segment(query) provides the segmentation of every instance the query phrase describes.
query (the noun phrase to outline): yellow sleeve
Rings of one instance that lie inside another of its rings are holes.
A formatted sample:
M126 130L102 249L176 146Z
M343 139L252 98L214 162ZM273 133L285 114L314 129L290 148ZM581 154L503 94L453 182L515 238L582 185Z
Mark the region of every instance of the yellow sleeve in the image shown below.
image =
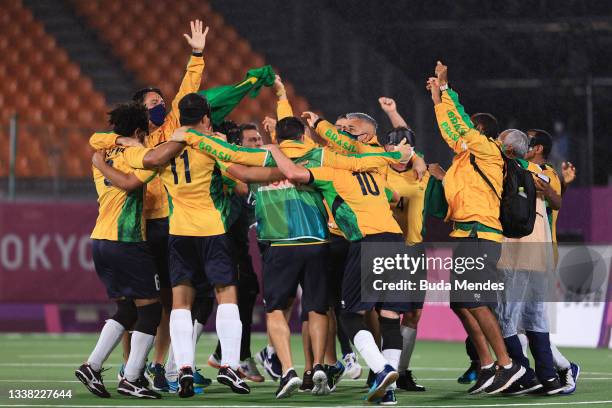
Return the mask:
M250 166L271 167L274 162L269 151L262 149L240 147L226 142L218 138L205 135L190 128L186 133L185 142L191 147L220 161L229 162Z
M311 173L313 182L320 181L334 181L334 175L335 171L333 168L325 167L316 167L314 168L308 168L309 172Z
M161 143L167 141L175 130L180 126L178 105L180 101L185 95L199 91L205 65L203 57L197 57L192 55L189 60L187 65L185 74L181 83L179 89L172 102L171 108L166 117L164 122L158 131L152 133L147 141L147 146L152 147L156 146Z
M146 184L150 181L156 176L157 172L154 170L135 169L133 173L139 180Z
M558 175L554 169L549 165L548 164L542 172L550 178L550 185L553 190L558 194L561 195L561 184L560 179Z
M116 145L116 139L120 136L112 132L96 132L90 137L89 142L90 146L95 150L108 149Z
M125 160L129 166L135 169L142 169L144 168L143 164L143 160L146 154L153 149L142 147L128 147L123 151L123 155Z
M442 102L434 106L436 117L436 119L443 139L454 152L458 154L467 149L467 144L463 139L460 133L452 125L451 127L452 120L456 120L454 114L448 114L454 106L446 91L442 93Z
M294 116L292 108L288 100L289 99L281 99L283 100L278 100L277 107L277 120L280 120L287 117L291 117Z
M336 149L348 152L349 153L357 153L358 149L357 150L358 141L348 136L338 132L334 125L329 122L325 120L320 120L317 125L315 130L320 137L326 140L331 144L335 146Z
M322 148L322 156L321 165L334 168L360 172L369 171L373 170L393 164L397 164L401 158L401 152L390 152L368 153L344 155L335 152L328 148Z

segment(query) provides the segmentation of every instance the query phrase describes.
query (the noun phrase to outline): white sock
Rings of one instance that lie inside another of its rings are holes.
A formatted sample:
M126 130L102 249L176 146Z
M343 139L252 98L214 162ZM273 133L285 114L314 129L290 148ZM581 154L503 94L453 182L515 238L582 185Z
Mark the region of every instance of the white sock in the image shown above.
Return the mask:
M102 365L120 341L125 329L120 323L112 319L108 319L105 324L101 332L95 347L88 359L87 362L95 371L100 371Z
M481 369L488 369L492 367L493 367L494 363L491 363L487 365L481 365Z
M131 339L131 347L129 356L125 368L125 378L129 381L136 381L140 376L150 350L152 348L155 336L137 331L133 331Z
M175 363L178 368L189 367L193 368L194 355L193 334L193 326L191 318L191 311L187 309L175 309L171 311L170 318L170 330L171 342L174 354Z
M239 366L240 351L242 330L242 324L240 318L238 306L235 304L221 304L217 306L216 319L216 330L221 346L222 356L222 365L226 365L233 369L237 369Z
M360 330L354 337L353 342L357 350L369 367L374 373L378 373L382 371L387 363L386 359L381 353L378 348L371 333L366 330Z
M402 350L398 365L396 368L401 372L407 370L409 366L411 357L416 343L417 330L407 326L400 326L400 330L402 337Z
M528 344L529 344L527 336L523 333L520 333L517 335L521 344L523 353L526 358L528 355Z
M175 362L173 350L173 346L174 345L170 344L166 363L165 368L166 377L167 381L177 381L178 377L178 370Z
M384 349L386 350L382 350L382 355L393 368L397 370L398 368L399 363L402 350L396 349Z
M266 347L266 351L268 355L276 354L275 353L275 349L272 345L268 344Z
M570 368L570 361L564 356L561 353L556 346L551 341L551 348L553 359L554 364L556 368L561 369L561 370Z
M196 319L193 324L193 332L192 339L194 347L194 356L193 367L196 367L195 360L195 351L197 343L203 331L204 325L200 324Z

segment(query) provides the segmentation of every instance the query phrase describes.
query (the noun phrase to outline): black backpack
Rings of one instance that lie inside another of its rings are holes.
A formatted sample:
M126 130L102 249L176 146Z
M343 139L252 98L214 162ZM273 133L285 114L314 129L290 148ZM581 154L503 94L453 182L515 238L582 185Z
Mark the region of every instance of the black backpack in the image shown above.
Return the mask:
M503 190L501 198L490 181L477 165L473 154L470 154L470 161L475 170L484 180L500 200L500 220L502 227L504 236L510 238L520 238L528 235L532 233L534 226L536 214L536 190L534 181L531 172L525 169L515 160L507 158L497 146L504 161L504 169Z

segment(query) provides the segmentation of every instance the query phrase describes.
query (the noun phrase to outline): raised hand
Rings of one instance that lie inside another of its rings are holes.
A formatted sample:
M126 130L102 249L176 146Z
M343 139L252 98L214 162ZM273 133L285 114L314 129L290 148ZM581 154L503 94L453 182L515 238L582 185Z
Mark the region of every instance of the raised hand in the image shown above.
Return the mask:
M190 21L191 31L191 37L185 33L184 36L188 43L192 48L195 53L202 53L205 47L206 39L207 34L209 30L208 25L203 31L203 22L200 20Z
M394 99L386 97L380 97L378 100L379 103L384 112L396 112L397 110L396 104L394 100Z
M319 116L313 112L310 111L306 111L302 113L301 117L306 119L308 124L310 127L314 127L315 124L319 118Z
M270 134L275 131L275 127L277 122L275 119L268 116L266 116L262 122L262 125L265 131Z
M436 104L441 103L441 96L440 85L438 79L434 77L430 77L427 82L427 86L426 87L431 93L432 99L435 105Z
M280 76L279 75L275 75L275 79L274 81L273 88L275 92L278 97L286 97L286 92L285 87Z
M576 169L574 165L570 162L568 161L562 163L562 174L563 182L567 185L571 184L575 180L576 176Z
M441 61L437 61L437 63L435 69L435 74L439 82L440 87L441 86L446 85L448 82L448 67L444 65Z

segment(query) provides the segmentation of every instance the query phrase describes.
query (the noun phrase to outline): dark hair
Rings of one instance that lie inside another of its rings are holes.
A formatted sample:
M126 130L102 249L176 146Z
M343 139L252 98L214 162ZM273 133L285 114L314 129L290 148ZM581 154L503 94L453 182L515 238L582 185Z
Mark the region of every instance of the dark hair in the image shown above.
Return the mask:
M239 126L239 144L242 144L245 130L253 130L258 131L258 128L256 124L252 123L245 123Z
M305 132L305 126L298 118L294 117L287 117L278 121L275 128L277 140L281 141L284 140L296 140L300 138Z
M476 113L471 116L471 120L476 128L477 127L480 126L482 130L481 131L484 135L490 138L497 139L499 132L499 127L497 119L493 115L489 113Z
M392 129L386 133L378 137L378 142L382 145L398 145L401 141L405 139L407 143L414 147L416 142L416 137L414 131L406 127L401 126Z
M529 129L527 132L528 135L533 133L533 137L530 137L529 143L529 147L534 147L540 144L543 148L543 152L544 158L548 158L551 151L553 142L552 137L549 133L544 130L540 129Z
M135 131L139 129L148 133L148 124L149 120L148 111L142 104L134 102L120 104L108 113L109 117L109 123L113 128L113 132L121 136L132 137Z
M210 105L205 97L196 93L192 93L185 95L178 103L180 118L180 124L183 126L189 126L198 124L205 116L210 117Z
M337 117L336 121L337 121L341 119L347 119L347 114L345 113L346 114L341 114Z
M133 101L142 104L144 101L144 97L147 93L152 92L158 93L163 100L163 95L160 89L155 87L146 87L135 92L132 98Z

